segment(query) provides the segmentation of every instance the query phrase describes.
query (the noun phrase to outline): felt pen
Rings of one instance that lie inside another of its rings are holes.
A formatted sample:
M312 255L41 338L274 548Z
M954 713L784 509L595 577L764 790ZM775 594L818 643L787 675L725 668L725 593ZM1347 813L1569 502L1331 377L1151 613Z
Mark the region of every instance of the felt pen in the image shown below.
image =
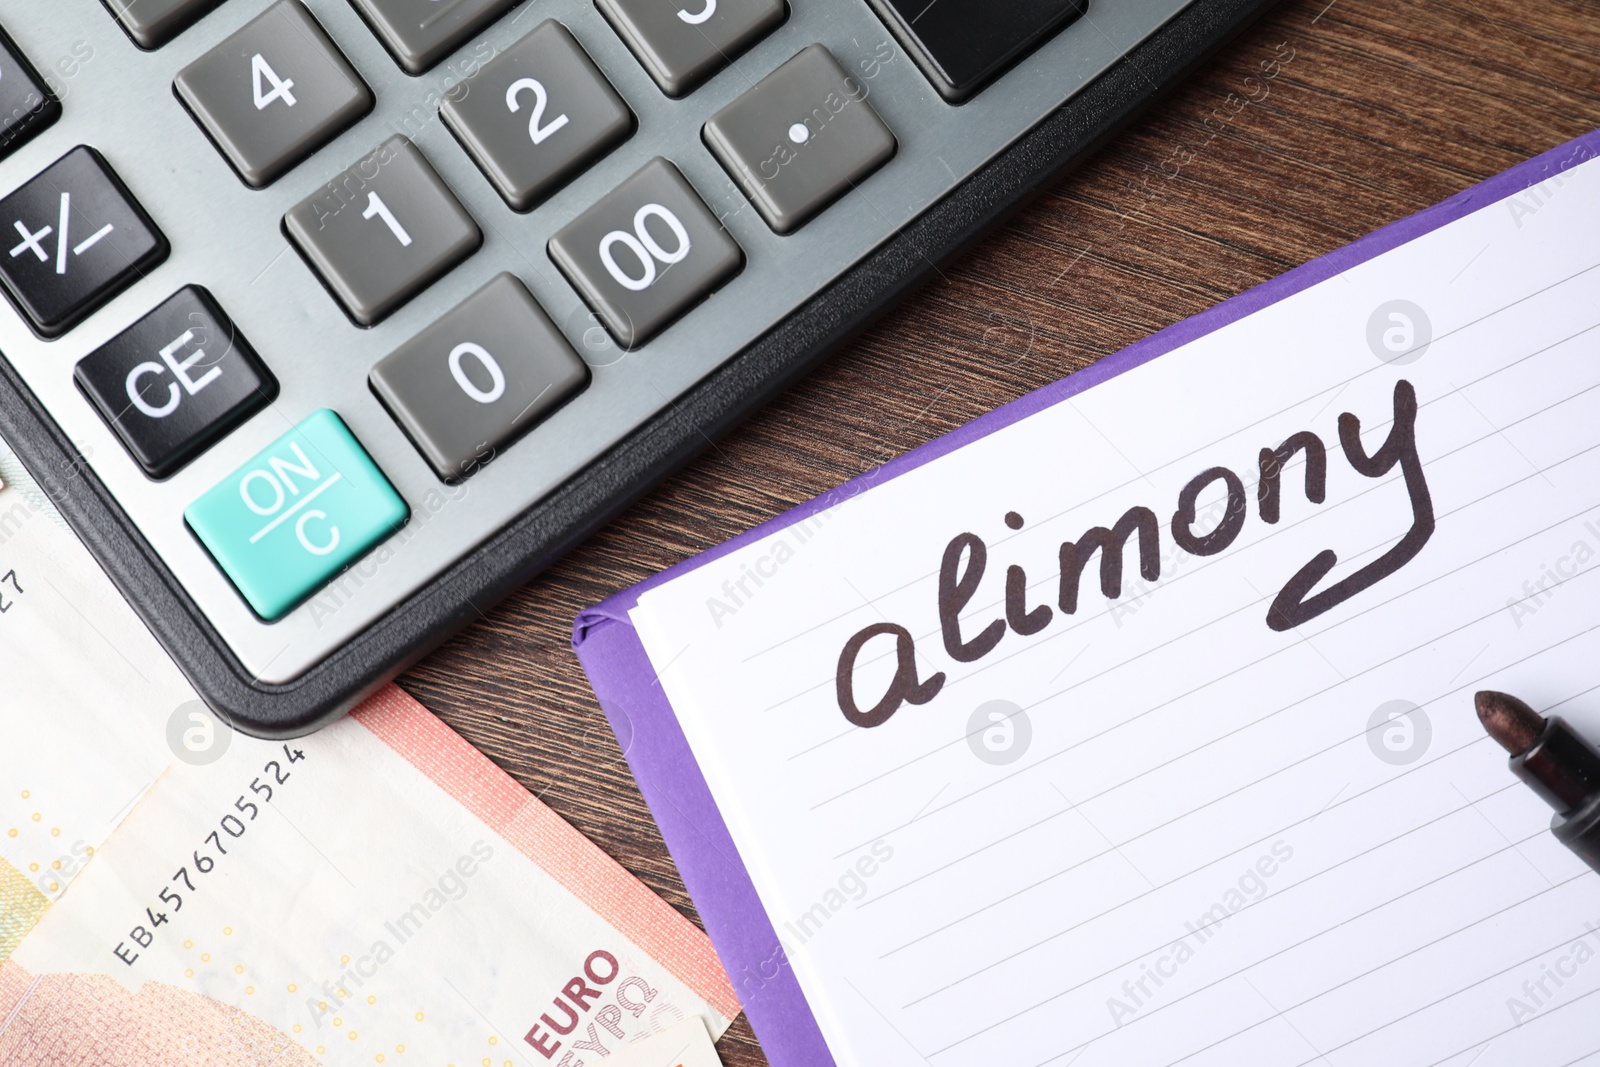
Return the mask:
M1509 768L1556 810L1551 827L1553 835L1595 870L1600 872L1600 752L1558 716L1543 717L1518 698L1495 691L1479 691L1475 696L1475 709L1488 734L1510 753Z

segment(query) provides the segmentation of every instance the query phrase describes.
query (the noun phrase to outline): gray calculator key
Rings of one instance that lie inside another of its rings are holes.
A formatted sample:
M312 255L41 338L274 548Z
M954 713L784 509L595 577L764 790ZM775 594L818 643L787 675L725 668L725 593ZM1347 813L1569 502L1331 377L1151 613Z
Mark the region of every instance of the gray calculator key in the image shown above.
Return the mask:
M372 388L442 480L453 483L467 477L492 460L496 452L565 403L588 383L588 369L517 278L504 272L374 367L369 378Z
M678 97L687 94L785 20L787 10L784 0L595 0L598 7L667 96Z
M422 74L470 36L513 6L519 0L352 0L355 6L405 71L413 75Z
M465 94L447 95L439 110L445 122L514 211L528 211L573 175L628 137L634 126L633 114L569 31L561 24L549 19L478 71Z
M482 242L482 232L420 152L406 137L398 134L289 211L283 222L290 237L324 283L335 293L352 319L362 326L372 326L474 252Z
M713 116L703 129L707 144L772 229L782 235L794 231L894 155L897 140L868 102L866 86L846 74L826 47L814 43Z
M219 5L222 0L107 0L107 4L122 27L140 48L151 51L164 45L201 17Z
M354 123L374 106L373 93L299 0L279 0L266 11L181 71L173 84L177 94L246 183L259 189L271 182Z
M628 348L641 345L742 268L743 252L674 166L658 156L555 235L548 246L552 258L621 345Z

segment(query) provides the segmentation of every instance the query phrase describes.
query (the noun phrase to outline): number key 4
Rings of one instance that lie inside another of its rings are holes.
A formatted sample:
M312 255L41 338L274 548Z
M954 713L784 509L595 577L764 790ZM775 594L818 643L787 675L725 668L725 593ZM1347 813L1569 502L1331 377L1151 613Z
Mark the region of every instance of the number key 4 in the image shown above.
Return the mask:
M246 184L256 188L265 187L370 111L375 100L371 91L299 0L281 0L180 72L174 83L175 92Z

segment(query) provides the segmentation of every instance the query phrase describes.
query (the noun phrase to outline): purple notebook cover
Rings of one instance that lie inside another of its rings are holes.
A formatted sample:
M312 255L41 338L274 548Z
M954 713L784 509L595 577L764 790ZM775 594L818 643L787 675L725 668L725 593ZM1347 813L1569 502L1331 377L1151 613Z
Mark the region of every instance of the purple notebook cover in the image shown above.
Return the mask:
M645 591L979 439L1494 202L1536 186L1600 154L1599 129L1552 150L1138 342L1066 378L1043 387L694 558L685 561L579 614L572 642L766 1054L773 1067L824 1067L835 1063L726 826L628 614Z

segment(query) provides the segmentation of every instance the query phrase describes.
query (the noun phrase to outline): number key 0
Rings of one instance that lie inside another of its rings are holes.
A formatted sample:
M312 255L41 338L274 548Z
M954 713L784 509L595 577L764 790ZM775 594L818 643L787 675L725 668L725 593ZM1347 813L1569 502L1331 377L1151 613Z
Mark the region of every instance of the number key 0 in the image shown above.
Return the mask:
M504 272L375 366L369 377L372 387L442 480L454 483L472 475L517 437L574 396L589 381L587 368L519 281Z

